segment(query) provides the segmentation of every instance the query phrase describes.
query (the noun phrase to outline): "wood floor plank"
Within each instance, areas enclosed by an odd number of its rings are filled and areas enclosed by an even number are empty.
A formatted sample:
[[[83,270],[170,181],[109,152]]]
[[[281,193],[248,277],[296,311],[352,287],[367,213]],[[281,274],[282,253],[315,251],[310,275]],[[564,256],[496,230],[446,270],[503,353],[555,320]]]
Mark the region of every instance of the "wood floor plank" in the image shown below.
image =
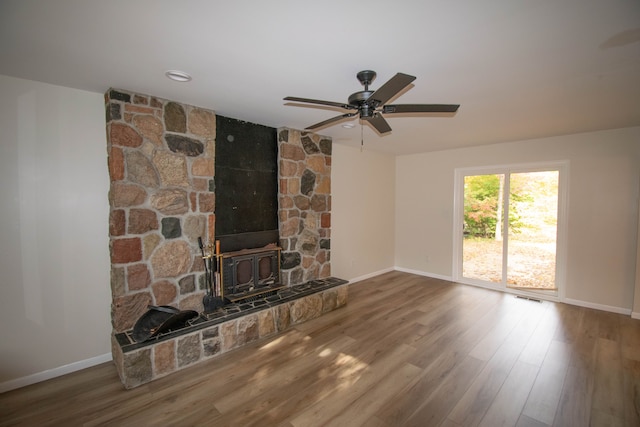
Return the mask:
[[[529,417],[523,414],[524,415],[521,415],[516,424],[515,427],[549,427],[549,425],[541,422],[535,419]]]
[[[323,425],[343,410],[383,378],[395,371],[401,366],[405,364],[407,359],[414,350],[410,346],[402,345],[378,356],[369,366],[354,358],[347,359],[355,366],[347,365],[345,375],[341,382],[335,386],[332,394],[313,404],[290,421],[294,427],[303,427],[315,425]]]
[[[617,314],[551,302],[536,303],[498,292],[402,272],[394,271],[349,285],[349,302],[345,307],[286,330],[280,335],[254,343],[131,390],[124,390],[112,363],[107,363],[0,395],[0,426],[183,426],[187,425],[308,427],[334,425],[378,427],[507,425],[523,427],[611,425],[640,426],[640,320]]]
[[[448,414],[456,403],[467,390],[470,383],[476,378],[485,362],[468,356],[453,370],[446,376],[440,386],[433,391],[430,395],[424,397],[424,401],[420,406],[407,420],[405,424],[408,426],[418,426],[422,427],[431,426],[438,426],[445,422]]]
[[[565,380],[561,397],[554,421],[553,426],[561,427],[574,426],[578,427],[583,426],[588,426],[590,421],[594,379],[590,371],[585,366],[569,366]]]
[[[618,342],[603,338],[597,339],[597,347],[596,366],[594,376],[594,385],[592,411],[598,411],[620,419],[624,418],[624,406],[625,402],[623,373],[620,352],[620,346]]]
[[[380,405],[394,399],[402,391],[416,381],[421,369],[411,364],[405,363],[378,383],[371,387],[369,391],[359,397],[338,414],[328,421],[325,425],[330,426],[341,427],[349,425],[366,425],[366,421],[373,416]]]
[[[483,427],[513,426],[517,423],[530,391],[537,375],[539,369],[537,366],[519,361],[517,361],[508,376],[506,380],[482,419],[479,425]]]
[[[530,418],[547,425],[551,425],[554,419],[563,387],[566,374],[569,366],[568,363],[557,362],[551,358],[545,361],[542,365],[525,404],[522,414]]]
[[[492,358],[486,364],[483,369],[472,383],[467,391],[457,403],[449,415],[448,418],[457,423],[465,426],[475,426],[479,424],[496,396],[517,360],[520,352],[520,347],[505,345],[505,347],[496,352]]]

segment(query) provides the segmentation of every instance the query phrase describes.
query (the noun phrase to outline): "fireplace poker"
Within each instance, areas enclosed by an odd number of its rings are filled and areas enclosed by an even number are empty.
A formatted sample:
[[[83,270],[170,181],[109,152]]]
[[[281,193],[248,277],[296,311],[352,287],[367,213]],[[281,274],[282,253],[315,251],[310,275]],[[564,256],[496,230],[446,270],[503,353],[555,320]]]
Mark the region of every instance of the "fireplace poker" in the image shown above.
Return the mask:
[[[216,304],[215,299],[212,293],[212,288],[211,277],[212,273],[207,265],[207,256],[205,255],[203,243],[201,237],[198,237],[199,246],[201,250],[203,261],[205,268],[205,275],[207,287],[207,292],[203,298],[203,305],[206,312],[212,311],[216,308]]]

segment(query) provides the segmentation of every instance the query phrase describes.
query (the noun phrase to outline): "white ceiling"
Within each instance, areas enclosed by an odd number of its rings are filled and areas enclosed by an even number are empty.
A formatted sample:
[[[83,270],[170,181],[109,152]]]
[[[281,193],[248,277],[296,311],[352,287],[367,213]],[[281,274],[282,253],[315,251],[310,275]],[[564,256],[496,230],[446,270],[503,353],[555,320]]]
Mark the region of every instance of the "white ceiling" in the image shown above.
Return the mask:
[[[343,113],[319,108],[286,105],[282,97],[291,96],[346,102],[348,95],[362,89],[355,76],[357,72],[369,68],[379,73],[371,88],[375,90],[398,71],[416,76],[413,86],[392,102],[397,103],[458,103],[462,106],[454,117],[386,117],[394,131],[381,137],[368,126],[345,129],[340,124],[318,131],[340,143],[359,147],[363,130],[365,149],[405,154],[606,129],[640,125],[640,0],[374,0],[362,1],[340,0],[224,0],[0,0],[0,74],[103,93],[111,87],[140,92],[214,110],[221,115],[275,127],[301,128]],[[194,76],[191,83],[176,83],[163,76],[168,69],[184,70]]]

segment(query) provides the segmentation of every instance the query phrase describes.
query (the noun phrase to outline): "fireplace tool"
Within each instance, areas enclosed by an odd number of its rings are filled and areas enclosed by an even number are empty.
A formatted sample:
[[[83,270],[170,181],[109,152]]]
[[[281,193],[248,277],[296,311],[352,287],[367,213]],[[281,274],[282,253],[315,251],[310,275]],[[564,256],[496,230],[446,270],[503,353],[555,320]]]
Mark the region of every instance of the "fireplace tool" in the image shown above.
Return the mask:
[[[224,305],[224,300],[217,295],[217,290],[214,290],[213,282],[213,278],[217,270],[217,255],[211,250],[209,254],[205,254],[202,238],[198,236],[198,241],[201,251],[205,269],[205,276],[207,288],[207,291],[203,298],[204,312],[211,312]]]

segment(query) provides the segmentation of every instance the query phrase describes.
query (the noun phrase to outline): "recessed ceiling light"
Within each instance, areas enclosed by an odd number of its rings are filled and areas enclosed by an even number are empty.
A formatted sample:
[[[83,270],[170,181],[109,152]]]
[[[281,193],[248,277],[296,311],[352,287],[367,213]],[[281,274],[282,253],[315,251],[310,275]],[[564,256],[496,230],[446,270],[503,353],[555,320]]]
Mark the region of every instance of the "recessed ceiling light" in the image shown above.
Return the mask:
[[[343,124],[342,127],[348,129],[354,128],[355,125],[352,123],[345,123],[347,124]]]
[[[182,71],[176,70],[169,70],[165,72],[165,74],[169,79],[180,82],[188,82],[192,80],[192,77],[187,73]]]

